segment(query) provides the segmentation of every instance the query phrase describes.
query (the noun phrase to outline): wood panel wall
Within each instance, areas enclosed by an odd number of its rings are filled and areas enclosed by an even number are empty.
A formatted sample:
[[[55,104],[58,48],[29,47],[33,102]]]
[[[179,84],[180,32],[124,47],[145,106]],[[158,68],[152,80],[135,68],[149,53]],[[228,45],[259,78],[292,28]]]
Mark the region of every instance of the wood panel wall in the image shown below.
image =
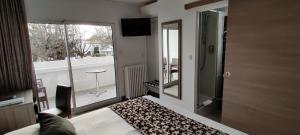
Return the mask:
[[[228,125],[254,135],[293,135],[300,134],[300,5],[300,0],[229,0],[228,32],[227,51],[225,65],[225,71],[229,71],[232,75],[224,80],[224,97],[222,117],[222,122]]]

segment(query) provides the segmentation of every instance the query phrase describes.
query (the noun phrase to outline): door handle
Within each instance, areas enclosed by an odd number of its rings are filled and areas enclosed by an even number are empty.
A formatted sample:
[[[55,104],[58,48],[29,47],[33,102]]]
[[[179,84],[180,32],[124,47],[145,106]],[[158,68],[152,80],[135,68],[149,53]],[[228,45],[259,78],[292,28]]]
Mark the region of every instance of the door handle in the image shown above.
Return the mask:
[[[225,78],[229,78],[231,76],[231,72],[225,72],[223,76]]]

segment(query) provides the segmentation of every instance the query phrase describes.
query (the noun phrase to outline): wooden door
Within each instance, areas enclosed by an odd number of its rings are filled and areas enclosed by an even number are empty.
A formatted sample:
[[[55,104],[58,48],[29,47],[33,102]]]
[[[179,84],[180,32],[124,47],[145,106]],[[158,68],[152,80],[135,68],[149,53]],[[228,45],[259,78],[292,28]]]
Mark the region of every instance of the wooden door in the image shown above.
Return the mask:
[[[222,118],[223,123],[248,133],[262,135],[289,135],[300,134],[300,41],[300,0],[229,0],[228,27],[228,36],[225,65],[225,72],[230,72],[231,76],[224,79],[224,96]]]

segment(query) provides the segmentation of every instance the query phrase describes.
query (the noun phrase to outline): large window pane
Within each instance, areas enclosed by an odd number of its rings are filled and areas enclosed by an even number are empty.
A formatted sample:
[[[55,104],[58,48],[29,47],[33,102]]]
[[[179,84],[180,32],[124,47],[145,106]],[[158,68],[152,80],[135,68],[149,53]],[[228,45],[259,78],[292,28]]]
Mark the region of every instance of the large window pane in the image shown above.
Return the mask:
[[[64,40],[64,26],[57,24],[33,24],[28,24],[30,40],[31,45],[32,57],[36,75],[37,80],[38,94],[40,102],[41,110],[45,110],[55,107],[55,102],[56,86],[60,84],[64,85],[68,85],[70,84],[67,59],[67,55]],[[49,104],[49,108],[48,107]]]
[[[69,42],[72,68],[75,92],[76,102],[76,106],[79,107],[91,104],[98,102],[116,97],[115,73],[114,60],[113,46],[112,35],[112,30],[111,26],[89,25],[67,25],[69,36]]]

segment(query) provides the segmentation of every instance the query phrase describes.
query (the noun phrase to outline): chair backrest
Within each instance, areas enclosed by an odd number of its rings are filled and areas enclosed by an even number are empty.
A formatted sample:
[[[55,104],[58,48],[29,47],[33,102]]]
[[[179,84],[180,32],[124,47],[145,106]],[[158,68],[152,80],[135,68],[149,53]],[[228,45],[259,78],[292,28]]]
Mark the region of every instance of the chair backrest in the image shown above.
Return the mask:
[[[171,65],[178,66],[178,58],[172,58],[172,60]]]
[[[42,79],[36,79],[37,88],[42,88],[43,87],[43,83]]]
[[[163,61],[163,65],[167,65],[167,60],[164,56]]]
[[[58,108],[67,113],[67,114],[71,114],[71,96],[72,90],[70,86],[66,86],[58,85],[56,91],[56,108]]]

